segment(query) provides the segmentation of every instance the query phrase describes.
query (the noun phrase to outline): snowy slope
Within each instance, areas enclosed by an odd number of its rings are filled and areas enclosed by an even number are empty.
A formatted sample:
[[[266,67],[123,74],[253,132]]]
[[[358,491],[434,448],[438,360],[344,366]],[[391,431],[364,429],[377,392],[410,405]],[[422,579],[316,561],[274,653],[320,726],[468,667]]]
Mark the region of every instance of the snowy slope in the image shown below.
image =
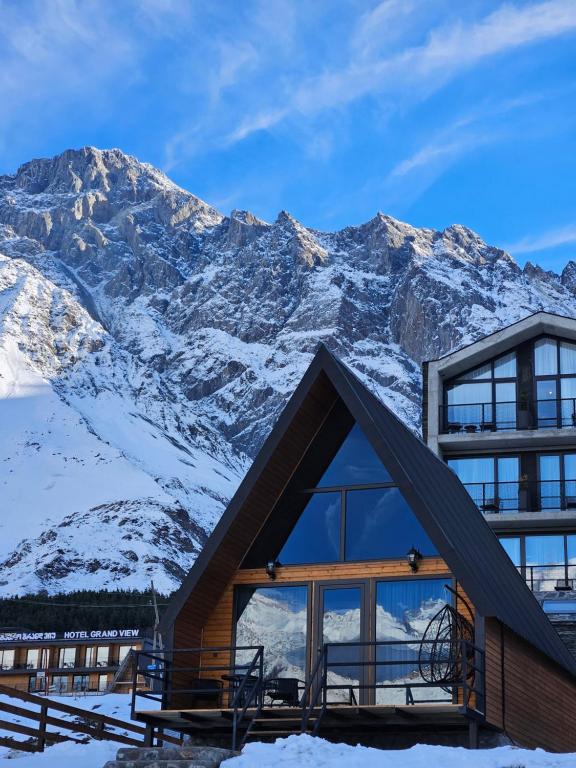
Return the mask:
[[[175,587],[210,531],[322,340],[415,430],[419,424],[420,363],[540,309],[576,316],[576,264],[570,261],[560,277],[529,265],[522,271],[508,254],[486,244],[466,227],[455,225],[441,232],[419,229],[380,214],[365,224],[332,233],[310,230],[284,211],[270,224],[240,210],[227,217],[171,182],[163,173],[116,150],[80,149],[25,164],[14,175],[0,177],[0,523],[10,535],[0,537],[0,593],[43,587],[55,592],[74,585],[135,585],[152,576],[165,589]]]

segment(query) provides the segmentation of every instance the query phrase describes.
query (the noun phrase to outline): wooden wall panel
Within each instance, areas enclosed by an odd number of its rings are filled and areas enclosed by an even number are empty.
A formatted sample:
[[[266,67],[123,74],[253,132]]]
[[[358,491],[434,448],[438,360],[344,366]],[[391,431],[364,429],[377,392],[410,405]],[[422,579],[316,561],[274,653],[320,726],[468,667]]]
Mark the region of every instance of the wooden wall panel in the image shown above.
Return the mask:
[[[487,673],[486,684],[487,718],[490,723],[500,728],[519,746],[530,748],[540,747],[557,752],[576,751],[576,680],[565,670],[527,642],[494,619],[486,621],[486,659]]]

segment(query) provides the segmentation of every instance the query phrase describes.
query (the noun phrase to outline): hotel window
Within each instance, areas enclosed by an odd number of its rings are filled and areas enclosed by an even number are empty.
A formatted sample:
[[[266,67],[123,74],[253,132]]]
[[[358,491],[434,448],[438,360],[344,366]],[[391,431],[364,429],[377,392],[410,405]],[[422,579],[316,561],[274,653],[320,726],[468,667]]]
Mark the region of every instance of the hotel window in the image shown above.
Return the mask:
[[[50,687],[50,692],[58,694],[66,693],[68,690],[69,680],[68,676],[64,675],[53,675]]]
[[[576,534],[553,534],[533,535],[529,534],[521,536],[500,536],[500,542],[514,563],[522,573],[531,589],[536,592],[555,591],[565,585],[576,589]]]
[[[549,338],[543,338],[536,341],[534,347],[534,369],[536,381],[537,419],[539,428],[576,427],[576,344]]]
[[[97,648],[94,646],[88,646],[85,650],[85,658],[84,667],[95,667],[97,659]]]
[[[508,457],[480,456],[449,459],[447,464],[456,474],[479,509],[485,513],[498,513],[517,512],[520,507],[520,464],[519,457]]]
[[[29,677],[28,682],[28,692],[32,693],[40,691],[44,691],[46,686],[46,677],[38,677],[35,675]]]
[[[136,646],[130,645],[120,645],[118,652],[118,664],[122,664],[131,651],[136,649]]]
[[[73,680],[73,690],[77,692],[85,692],[89,690],[90,679],[89,675],[74,675]]]
[[[14,668],[15,653],[15,649],[0,649],[0,670],[10,670]]]
[[[26,669],[36,669],[40,668],[41,655],[42,655],[41,649],[27,649],[26,656]]]
[[[76,647],[68,647],[59,649],[58,666],[60,668],[70,668],[70,669],[75,667],[76,651]]]
[[[104,674],[100,674],[98,678],[98,691],[100,692],[104,692],[107,690],[108,686],[108,675]]]
[[[566,454],[547,454],[538,456],[540,508],[556,510],[576,509],[576,454],[571,452]]]
[[[96,667],[105,667],[109,665],[109,646],[98,646],[96,656]]]
[[[479,431],[509,430],[516,428],[516,353],[511,352],[463,374],[446,384],[442,427],[444,431],[453,432],[465,431],[472,433]]]

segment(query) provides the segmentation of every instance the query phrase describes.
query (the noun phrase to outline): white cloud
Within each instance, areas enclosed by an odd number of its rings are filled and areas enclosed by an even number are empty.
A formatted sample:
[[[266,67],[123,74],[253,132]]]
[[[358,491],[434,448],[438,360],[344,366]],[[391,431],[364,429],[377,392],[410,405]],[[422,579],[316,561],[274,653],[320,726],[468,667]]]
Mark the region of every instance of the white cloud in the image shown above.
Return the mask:
[[[567,226],[547,231],[538,235],[527,236],[515,242],[502,247],[513,255],[537,252],[558,247],[563,245],[576,244],[576,224],[572,224]]]
[[[366,95],[379,94],[399,94],[405,98],[414,98],[431,93],[468,68],[492,56],[505,53],[519,47],[559,36],[576,30],[576,2],[572,0],[548,0],[542,3],[516,5],[506,4],[479,21],[467,24],[459,23],[438,27],[431,32],[425,44],[408,48],[394,55],[365,61],[362,57],[355,58],[345,67],[328,71],[295,86],[280,108],[272,106],[242,122],[228,134],[228,141],[239,141],[256,131],[271,127],[291,115],[311,115],[327,109],[341,107]],[[385,3],[382,13],[393,6]]]

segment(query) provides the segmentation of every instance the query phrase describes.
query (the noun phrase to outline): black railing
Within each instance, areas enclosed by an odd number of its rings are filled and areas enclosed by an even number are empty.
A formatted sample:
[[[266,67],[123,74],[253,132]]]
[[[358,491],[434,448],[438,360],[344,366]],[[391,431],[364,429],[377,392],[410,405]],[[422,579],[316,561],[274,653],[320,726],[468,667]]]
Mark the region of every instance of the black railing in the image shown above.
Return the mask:
[[[466,489],[479,510],[486,514],[502,514],[520,512],[530,512],[563,511],[576,510],[576,480],[566,479],[564,480],[519,480],[513,481],[462,483]]]
[[[576,397],[572,398],[540,399],[532,401],[512,401],[453,404],[441,405],[439,411],[440,431],[445,434],[473,434],[477,433],[529,429],[555,429],[576,428]]]
[[[517,429],[517,403],[513,401],[505,401],[507,402],[458,404],[440,405],[440,423],[442,432],[451,434],[460,433],[469,433],[503,431]]]
[[[531,590],[535,592],[570,591],[576,589],[576,564],[565,563],[556,564],[516,566],[521,574],[522,574]]]
[[[224,708],[232,710],[232,750],[242,746],[262,708],[264,675],[263,660],[263,646],[229,646],[170,650],[133,651],[134,657],[132,676],[132,718],[138,715],[137,699],[152,700],[163,709],[191,710],[196,709]],[[218,662],[218,658],[230,659],[230,663]]]
[[[400,705],[412,705],[434,703],[458,704],[483,716],[485,703],[484,678],[484,651],[464,640],[449,641],[458,658],[453,667],[455,671],[449,679],[430,681],[423,676],[423,668],[432,669],[437,662],[438,649],[434,647],[425,650],[419,640],[324,643],[313,669],[302,700],[302,732],[318,733],[323,718],[329,706],[346,704],[354,706],[365,703]]]

